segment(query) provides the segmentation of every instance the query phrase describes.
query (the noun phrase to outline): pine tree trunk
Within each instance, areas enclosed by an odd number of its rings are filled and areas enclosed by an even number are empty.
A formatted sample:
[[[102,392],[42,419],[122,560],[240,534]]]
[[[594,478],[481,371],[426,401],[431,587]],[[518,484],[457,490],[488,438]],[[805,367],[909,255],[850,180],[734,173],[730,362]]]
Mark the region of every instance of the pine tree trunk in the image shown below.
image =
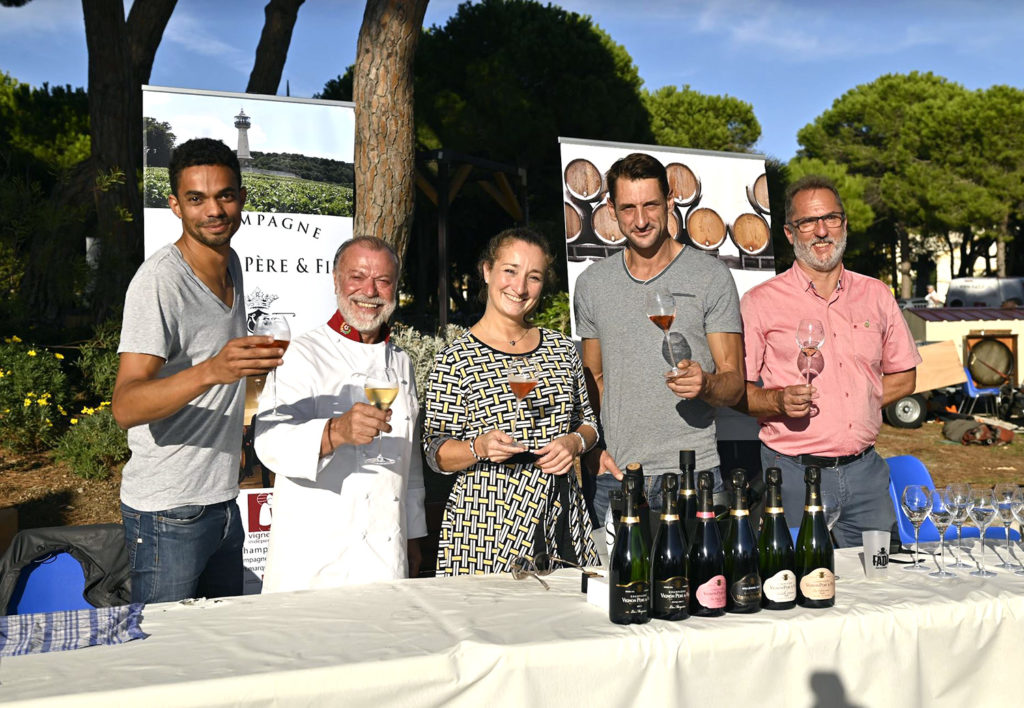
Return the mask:
[[[368,0],[357,44],[357,54],[354,72],[354,101],[356,105],[355,164],[355,206],[354,235],[376,235],[391,244],[402,259],[409,239],[414,207],[414,182],[413,61],[428,0]]]
[[[304,0],[270,0],[265,8],[265,22],[258,45],[253,69],[245,92],[272,95],[277,94],[286,59],[298,11]]]

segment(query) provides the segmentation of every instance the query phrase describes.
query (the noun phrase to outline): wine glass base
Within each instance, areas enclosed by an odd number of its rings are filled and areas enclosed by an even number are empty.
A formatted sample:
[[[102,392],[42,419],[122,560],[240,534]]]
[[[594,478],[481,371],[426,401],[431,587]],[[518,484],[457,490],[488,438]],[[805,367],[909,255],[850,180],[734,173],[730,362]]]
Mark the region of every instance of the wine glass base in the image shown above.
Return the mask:
[[[396,461],[396,460],[378,455],[378,456],[364,460],[362,467],[381,465],[386,466],[393,465]]]
[[[934,571],[929,573],[929,577],[944,578],[952,578],[957,577],[956,574],[946,571]]]
[[[979,569],[969,573],[969,575],[976,577],[992,577],[998,575],[997,573],[991,571]]]
[[[992,567],[1007,570],[1011,570],[1016,571],[1022,567],[1018,564],[1007,562],[1003,562]]]
[[[928,572],[928,569],[923,561],[919,563],[913,563],[904,567],[903,570],[905,571]]]
[[[947,568],[956,569],[969,570],[975,567],[975,566],[965,563],[961,561],[956,562],[947,565]]]

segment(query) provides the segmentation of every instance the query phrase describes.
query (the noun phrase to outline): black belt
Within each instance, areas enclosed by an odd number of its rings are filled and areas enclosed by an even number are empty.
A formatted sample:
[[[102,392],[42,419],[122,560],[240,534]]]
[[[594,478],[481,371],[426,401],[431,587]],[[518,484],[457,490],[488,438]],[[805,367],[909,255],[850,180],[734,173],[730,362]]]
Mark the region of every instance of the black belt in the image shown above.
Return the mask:
[[[874,445],[868,447],[859,453],[851,455],[836,457],[824,457],[812,455],[803,455],[792,457],[804,465],[831,468],[847,465],[860,459],[874,451]]]

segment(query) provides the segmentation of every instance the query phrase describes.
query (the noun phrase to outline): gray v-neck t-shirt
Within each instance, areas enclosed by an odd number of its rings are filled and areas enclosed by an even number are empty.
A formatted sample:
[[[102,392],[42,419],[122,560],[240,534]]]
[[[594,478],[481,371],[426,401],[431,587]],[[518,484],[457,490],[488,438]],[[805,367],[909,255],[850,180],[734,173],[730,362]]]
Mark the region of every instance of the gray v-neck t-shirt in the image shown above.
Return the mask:
[[[686,358],[698,361],[705,372],[715,372],[715,366],[706,337],[707,333],[742,333],[742,325],[736,286],[728,267],[716,258],[687,245],[661,273],[647,281],[637,280],[626,268],[623,251],[591,264],[578,278],[575,285],[574,308],[577,336],[600,341],[604,386],[600,413],[606,447],[620,469],[633,462],[642,463],[646,475],[678,472],[678,450],[695,449],[698,471],[719,465],[714,408],[700,399],[680,399],[666,386],[664,375],[676,361]],[[669,332],[673,351],[670,357],[662,330],[647,317],[644,294],[660,287],[673,293],[677,311]]]
[[[168,417],[127,430],[131,456],[122,473],[121,502],[139,511],[158,511],[190,504],[206,505],[231,500],[238,494],[238,470],[243,427],[244,380],[230,384],[216,385]],[[244,295],[241,266],[236,253],[232,249],[228,266],[235,296],[229,308],[196,276],[174,243],[161,248],[142,264],[131,281],[126,296],[119,352],[148,354],[165,359],[157,377],[167,377],[215,356],[230,339],[246,335]]]

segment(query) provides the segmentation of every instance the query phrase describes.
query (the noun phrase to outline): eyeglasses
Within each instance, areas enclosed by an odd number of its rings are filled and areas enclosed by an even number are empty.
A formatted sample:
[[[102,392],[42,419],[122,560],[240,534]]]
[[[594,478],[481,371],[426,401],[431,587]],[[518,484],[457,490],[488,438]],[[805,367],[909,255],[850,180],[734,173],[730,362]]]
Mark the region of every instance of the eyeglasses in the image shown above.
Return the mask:
[[[816,228],[818,220],[823,221],[826,227],[831,229],[841,227],[846,215],[842,212],[832,212],[819,216],[815,216],[803,218],[790,223],[790,226],[802,233],[812,233]]]

